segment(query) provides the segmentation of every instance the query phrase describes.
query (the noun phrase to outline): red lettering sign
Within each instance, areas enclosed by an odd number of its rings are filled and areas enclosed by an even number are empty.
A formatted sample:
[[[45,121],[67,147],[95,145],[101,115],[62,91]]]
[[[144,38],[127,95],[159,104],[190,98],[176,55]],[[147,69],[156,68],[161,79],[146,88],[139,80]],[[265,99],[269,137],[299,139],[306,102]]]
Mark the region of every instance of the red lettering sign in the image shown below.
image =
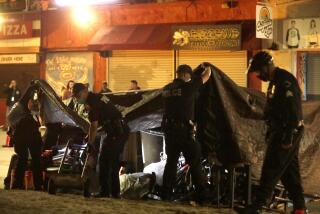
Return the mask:
[[[28,38],[32,37],[32,22],[30,21],[24,21],[20,22],[5,22],[1,25],[0,26],[0,39],[17,39]]]

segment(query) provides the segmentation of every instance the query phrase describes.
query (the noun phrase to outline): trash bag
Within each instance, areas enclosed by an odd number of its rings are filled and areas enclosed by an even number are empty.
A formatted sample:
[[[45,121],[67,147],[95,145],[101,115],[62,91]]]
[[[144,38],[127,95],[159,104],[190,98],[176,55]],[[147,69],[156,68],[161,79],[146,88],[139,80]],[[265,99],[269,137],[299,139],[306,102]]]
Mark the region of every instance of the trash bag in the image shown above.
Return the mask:
[[[155,174],[143,173],[134,173],[132,174],[124,174],[120,176],[120,193],[121,197],[128,199],[141,199],[151,193],[155,183]]]

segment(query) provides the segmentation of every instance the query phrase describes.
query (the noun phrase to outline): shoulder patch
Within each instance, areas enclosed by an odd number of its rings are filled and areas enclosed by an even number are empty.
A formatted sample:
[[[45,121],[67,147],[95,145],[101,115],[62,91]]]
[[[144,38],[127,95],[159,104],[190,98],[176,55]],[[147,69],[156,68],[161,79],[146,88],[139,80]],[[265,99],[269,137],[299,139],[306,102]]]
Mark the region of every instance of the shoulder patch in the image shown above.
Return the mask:
[[[108,104],[110,101],[110,99],[106,96],[102,96],[100,100],[106,104]]]
[[[286,93],[286,97],[293,97],[293,95],[292,91],[288,90]]]

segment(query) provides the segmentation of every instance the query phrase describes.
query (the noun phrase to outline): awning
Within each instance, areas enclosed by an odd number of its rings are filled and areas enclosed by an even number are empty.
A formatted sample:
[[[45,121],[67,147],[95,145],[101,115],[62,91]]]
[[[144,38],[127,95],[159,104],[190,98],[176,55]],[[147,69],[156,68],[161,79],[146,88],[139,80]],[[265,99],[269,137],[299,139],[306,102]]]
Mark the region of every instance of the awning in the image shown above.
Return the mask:
[[[129,26],[103,26],[94,36],[89,43],[88,48],[90,50],[98,51],[117,50],[147,50],[151,49],[166,50],[171,49],[172,39],[172,30],[170,25],[131,25]]]

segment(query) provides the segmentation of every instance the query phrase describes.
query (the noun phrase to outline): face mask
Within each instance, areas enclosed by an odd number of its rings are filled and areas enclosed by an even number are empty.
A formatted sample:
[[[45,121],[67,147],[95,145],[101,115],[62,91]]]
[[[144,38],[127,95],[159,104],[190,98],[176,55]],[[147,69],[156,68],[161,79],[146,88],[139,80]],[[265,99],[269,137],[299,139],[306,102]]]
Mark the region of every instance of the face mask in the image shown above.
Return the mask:
[[[261,80],[267,82],[268,80],[267,76],[265,75],[267,74],[262,74],[260,73],[257,77]]]
[[[266,69],[261,69],[259,72],[257,77],[263,81],[267,82],[268,80],[269,82],[269,73],[268,69],[264,68]]]

